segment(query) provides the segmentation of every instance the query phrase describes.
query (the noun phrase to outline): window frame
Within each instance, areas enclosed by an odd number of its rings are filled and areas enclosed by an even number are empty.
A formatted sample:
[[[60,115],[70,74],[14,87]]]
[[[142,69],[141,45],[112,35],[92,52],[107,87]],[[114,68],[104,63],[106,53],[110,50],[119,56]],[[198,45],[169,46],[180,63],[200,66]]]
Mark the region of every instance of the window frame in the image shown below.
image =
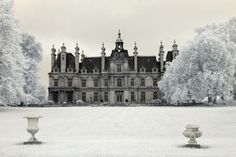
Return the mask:
[[[122,72],[122,68],[121,64],[117,64],[117,71],[118,73]]]
[[[108,92],[104,92],[104,102],[108,102],[109,99]]]
[[[68,79],[68,87],[72,87],[73,85],[73,80],[72,79]]]
[[[158,79],[154,78],[153,81],[153,87],[157,87],[158,85],[157,81],[158,83]]]
[[[135,92],[131,92],[131,102],[135,102]]]
[[[136,79],[132,78],[130,80],[130,86],[133,86],[131,87],[135,86],[135,80]]]
[[[98,92],[94,92],[94,102],[98,102]]]
[[[108,79],[104,79],[104,85],[105,87],[109,87],[109,80]]]
[[[145,78],[141,78],[141,81],[140,86],[145,87],[146,86],[145,83]]]
[[[54,87],[58,87],[59,82],[58,79],[54,79],[53,87],[54,85]]]
[[[141,92],[141,102],[145,102],[146,100],[146,93],[145,92]]]
[[[82,82],[81,87],[86,87],[87,85],[87,80],[86,79],[82,79]]]
[[[86,92],[82,92],[82,101],[85,102],[86,102]]]
[[[122,87],[122,78],[117,78],[117,87]]]
[[[99,85],[99,80],[97,79],[92,80],[94,81],[94,87],[98,87]]]

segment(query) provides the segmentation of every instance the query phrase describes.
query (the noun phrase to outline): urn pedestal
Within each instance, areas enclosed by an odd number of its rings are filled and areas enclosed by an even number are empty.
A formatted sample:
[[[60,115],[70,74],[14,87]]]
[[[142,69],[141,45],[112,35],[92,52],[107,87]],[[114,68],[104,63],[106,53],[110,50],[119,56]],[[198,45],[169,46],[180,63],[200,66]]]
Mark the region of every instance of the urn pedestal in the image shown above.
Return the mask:
[[[188,138],[189,138],[188,144],[186,145],[187,147],[200,148],[200,145],[197,143],[196,138],[198,138],[202,136],[202,132],[199,130],[199,126],[195,125],[188,124],[186,127],[186,130],[184,130],[183,135]]]
[[[35,115],[30,115],[23,118],[27,118],[28,123],[28,127],[27,130],[31,135],[30,139],[26,142],[23,143],[25,144],[39,144],[43,143],[39,141],[35,138],[35,134],[39,131],[38,124],[39,118],[43,118],[41,116]]]

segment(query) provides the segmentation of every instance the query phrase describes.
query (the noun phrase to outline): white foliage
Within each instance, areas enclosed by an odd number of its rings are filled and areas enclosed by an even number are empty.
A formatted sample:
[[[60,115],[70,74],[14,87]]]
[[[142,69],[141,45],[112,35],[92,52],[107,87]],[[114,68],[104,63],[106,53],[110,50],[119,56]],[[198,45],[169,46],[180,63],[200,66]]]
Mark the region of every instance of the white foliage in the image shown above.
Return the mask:
[[[19,44],[21,45],[23,54],[26,60],[26,65],[24,68],[24,75],[26,84],[24,87],[25,94],[26,93],[31,95],[32,96],[27,98],[30,100],[28,100],[30,104],[34,104],[45,103],[46,101],[46,93],[42,86],[39,83],[38,69],[38,65],[41,60],[42,56],[42,51],[41,44],[35,40],[35,39],[33,36],[26,33],[25,33],[21,35],[22,42]]]
[[[23,89],[24,81],[25,83],[23,76],[23,68],[25,64],[25,60],[24,57],[21,52],[21,48],[19,44],[20,42],[20,32],[18,28],[17,22],[13,15],[12,10],[12,1],[10,0],[0,0],[0,95],[1,103],[4,104],[18,104],[21,102],[21,98],[25,96]]]
[[[196,34],[194,38],[184,49],[180,51],[180,55],[168,66],[160,85],[161,90],[164,92],[166,101],[173,104],[191,102],[193,99],[197,102],[201,102],[205,97],[209,96],[212,100],[216,100],[217,96],[232,97],[233,91],[236,58],[236,19],[234,18],[228,22],[221,24],[215,25],[215,24],[206,26],[202,28],[196,29]]]
[[[40,103],[45,102],[46,94],[44,89],[39,85],[38,70],[37,66],[41,58],[41,54],[42,50],[40,44],[35,41],[34,37],[27,34],[21,35],[18,27],[17,22],[12,11],[12,0],[0,0],[0,104],[6,105],[26,103]]]

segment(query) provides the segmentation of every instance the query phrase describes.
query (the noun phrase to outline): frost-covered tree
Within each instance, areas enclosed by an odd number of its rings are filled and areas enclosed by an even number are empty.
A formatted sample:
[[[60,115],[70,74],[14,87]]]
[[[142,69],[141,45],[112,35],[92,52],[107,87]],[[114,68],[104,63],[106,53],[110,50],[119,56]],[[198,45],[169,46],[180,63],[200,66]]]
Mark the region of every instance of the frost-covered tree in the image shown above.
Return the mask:
[[[165,98],[168,102],[174,104],[191,102],[193,99],[197,102],[201,102],[205,97],[209,97],[209,101],[211,99],[214,104],[218,95],[223,98],[232,97],[233,93],[233,87],[235,80],[234,76],[235,72],[236,54],[236,19],[234,18],[229,21],[225,23],[221,24],[214,24],[203,27],[196,30],[196,34],[193,40],[188,43],[186,47],[182,50],[179,56],[168,66],[160,85],[161,90],[164,92]]]
[[[20,35],[22,40],[20,44],[21,45],[23,54],[25,58],[26,65],[24,68],[24,76],[26,84],[25,84],[24,88],[24,92],[28,95],[24,101],[24,103],[31,103],[35,104],[44,103],[46,99],[46,95],[45,91],[41,85],[40,86],[39,80],[38,69],[38,65],[42,58],[42,51],[41,44],[35,40],[35,37],[26,33]]]
[[[12,8],[13,2],[10,0],[0,0],[0,103],[5,105],[8,104],[19,104],[21,101],[24,96],[25,98],[25,94],[23,90],[24,83],[25,83],[23,75],[23,68],[25,64],[25,60],[23,55],[21,52],[21,48],[19,44],[21,40],[20,37],[20,32],[18,28],[17,22],[12,12]]]

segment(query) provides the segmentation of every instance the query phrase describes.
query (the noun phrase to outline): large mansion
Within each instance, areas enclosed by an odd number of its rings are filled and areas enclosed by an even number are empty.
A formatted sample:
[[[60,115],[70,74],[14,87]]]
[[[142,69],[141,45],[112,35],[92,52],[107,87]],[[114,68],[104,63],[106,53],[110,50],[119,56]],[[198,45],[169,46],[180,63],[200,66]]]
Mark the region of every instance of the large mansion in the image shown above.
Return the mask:
[[[56,103],[75,103],[78,99],[88,103],[99,103],[104,102],[111,104],[140,103],[146,103],[156,99],[161,99],[162,95],[158,87],[158,83],[162,77],[165,70],[165,66],[166,62],[171,62],[179,53],[176,42],[172,47],[173,49],[167,53],[165,61],[164,58],[164,47],[161,43],[158,55],[158,60],[156,56],[138,56],[138,49],[136,43],[134,44],[133,55],[130,55],[124,47],[124,43],[121,37],[121,33],[119,32],[115,43],[115,47],[109,56],[106,56],[105,48],[103,43],[101,50],[101,56],[97,57],[86,57],[84,53],[80,54],[78,44],[76,45],[74,54],[67,52],[65,45],[63,44],[59,52],[56,55],[56,49],[53,47],[51,51],[51,70],[49,74],[49,99],[54,101]]]

